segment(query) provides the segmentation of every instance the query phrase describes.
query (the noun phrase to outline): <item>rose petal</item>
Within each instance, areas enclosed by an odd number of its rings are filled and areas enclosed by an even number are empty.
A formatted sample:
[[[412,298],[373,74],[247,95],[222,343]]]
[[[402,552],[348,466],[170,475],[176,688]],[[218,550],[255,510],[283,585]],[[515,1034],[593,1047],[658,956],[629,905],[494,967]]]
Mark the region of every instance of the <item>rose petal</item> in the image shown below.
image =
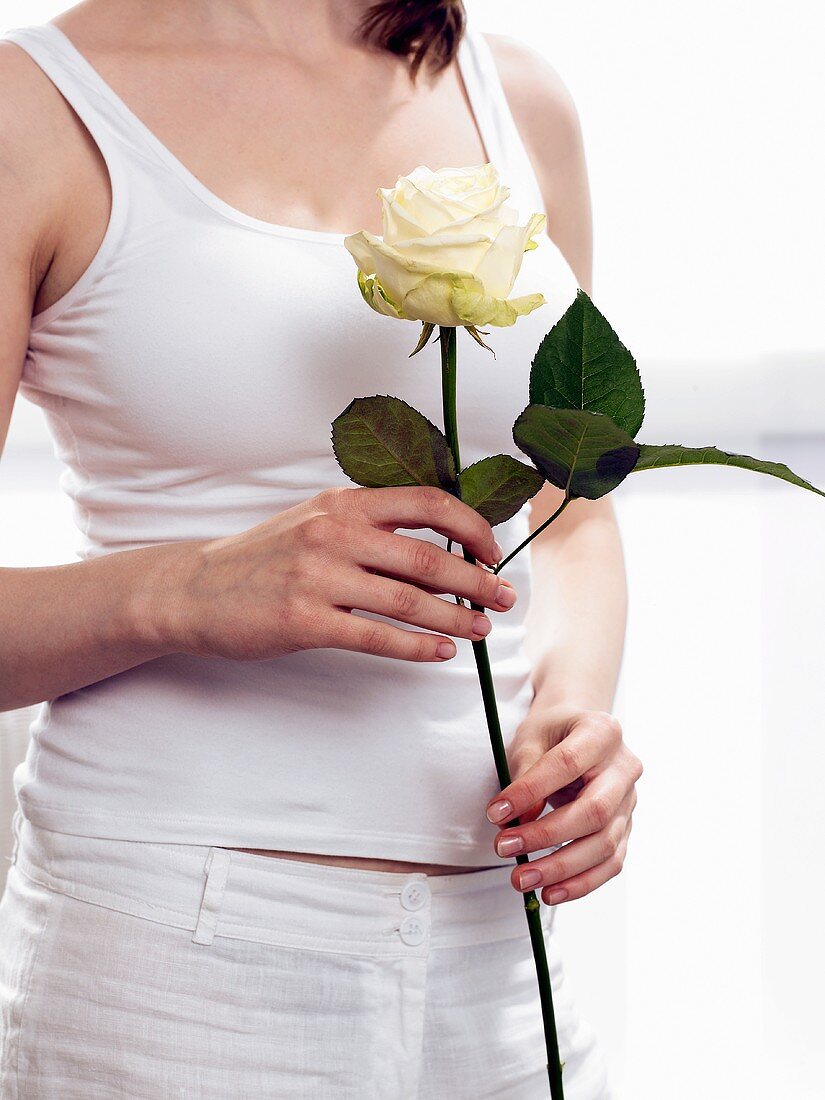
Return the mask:
[[[511,224],[515,219],[512,209],[504,206],[510,194],[510,189],[501,185],[494,165],[488,164],[457,169],[444,168],[435,173],[425,166],[419,166],[406,177],[400,177],[394,189],[380,189],[379,194],[404,219],[418,223],[430,234],[445,231],[457,223],[468,225],[474,216],[483,217],[487,223]],[[384,239],[391,243],[395,238],[384,232]],[[418,234],[408,233],[407,238]]]
[[[365,301],[377,312],[390,317],[401,318],[404,317],[397,304],[391,301],[375,276],[366,276],[359,270],[357,274],[359,288]]]
[[[429,230],[416,216],[414,211],[406,209],[389,197],[392,193],[380,188],[378,192],[382,202],[382,212],[383,240],[389,244],[393,244],[400,239],[408,239],[429,235]]]
[[[445,226],[453,223],[457,220],[472,217],[477,213],[472,207],[459,200],[438,195],[413,183],[410,189],[400,188],[394,201],[402,209],[427,228],[428,233],[437,233]]]
[[[454,290],[452,305],[455,312],[461,319],[461,325],[508,327],[514,324],[518,317],[528,314],[546,302],[544,296],[538,293],[507,300],[488,295],[477,285],[464,284]]]
[[[443,272],[444,262],[426,263],[405,255],[367,231],[360,231],[345,238],[344,244],[353,256],[360,269],[366,274],[376,274],[380,282],[393,301],[403,303],[405,297],[422,279],[431,274]],[[459,274],[472,277],[472,272],[461,270]]]
[[[462,236],[445,234],[397,241],[392,246],[408,260],[414,260],[424,264],[432,271],[461,271],[474,273],[488,251],[494,244],[495,237],[485,234],[477,234]]]
[[[457,273],[437,272],[426,277],[403,299],[402,310],[405,317],[423,321],[442,326],[457,327],[464,323],[456,312],[453,303],[455,291],[466,281],[471,285],[475,282],[472,276],[462,275]]]
[[[505,298],[510,292],[521,267],[527,243],[544,224],[546,217],[543,213],[533,215],[525,227],[512,226],[503,227],[475,270],[476,274],[484,285],[487,292],[494,297]]]

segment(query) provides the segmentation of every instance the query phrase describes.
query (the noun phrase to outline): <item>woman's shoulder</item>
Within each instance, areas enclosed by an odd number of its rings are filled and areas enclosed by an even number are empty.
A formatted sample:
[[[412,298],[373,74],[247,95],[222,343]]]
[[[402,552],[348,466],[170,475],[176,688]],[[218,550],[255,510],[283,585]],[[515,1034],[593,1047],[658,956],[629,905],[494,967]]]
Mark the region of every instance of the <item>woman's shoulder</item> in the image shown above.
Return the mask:
[[[65,133],[60,131],[61,114],[65,116],[65,107],[55,89],[29,55],[11,41],[0,39],[0,220],[2,227],[0,246],[6,264],[12,254],[17,256],[20,263],[27,263],[38,274],[47,268],[54,250],[51,243],[57,216],[65,201],[61,194],[61,187],[65,190],[64,159]],[[62,131],[66,125],[64,116]]]
[[[25,208],[28,220],[41,208],[44,220],[54,216],[54,204],[65,202],[70,175],[67,171],[72,154],[77,155],[80,126],[67,102],[32,57],[12,40],[0,39],[0,188],[7,201],[13,200]]]
[[[558,246],[583,288],[589,288],[592,277],[593,250],[590,188],[583,136],[579,113],[571,91],[549,59],[533,46],[511,36],[485,33],[513,118],[533,167],[548,213],[548,232]]]
[[[61,294],[64,282],[73,283],[75,268],[85,263],[89,244],[108,216],[109,199],[108,182],[103,161],[86,128],[57,87],[28,52],[12,41],[0,39],[0,257],[7,272],[13,263],[34,293],[34,306],[42,310]],[[65,270],[60,260],[65,253],[68,266]]]
[[[580,119],[576,104],[569,88],[547,56],[531,45],[515,37],[484,32],[484,36],[491,50],[512,114],[530,152],[540,160],[569,147],[571,140],[577,142],[580,135]]]

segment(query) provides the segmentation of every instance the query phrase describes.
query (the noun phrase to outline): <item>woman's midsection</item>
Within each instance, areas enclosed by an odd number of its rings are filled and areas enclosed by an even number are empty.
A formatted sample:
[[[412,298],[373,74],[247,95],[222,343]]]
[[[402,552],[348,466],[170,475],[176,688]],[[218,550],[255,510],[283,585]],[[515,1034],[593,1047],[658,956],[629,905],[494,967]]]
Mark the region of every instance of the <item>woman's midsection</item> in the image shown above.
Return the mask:
[[[339,866],[352,867],[361,869],[403,873],[423,872],[429,875],[453,874],[483,870],[489,868],[420,863],[387,859],[349,856],[334,856],[323,854],[244,848],[229,848],[235,850],[252,854]],[[490,868],[501,864],[490,864]]]

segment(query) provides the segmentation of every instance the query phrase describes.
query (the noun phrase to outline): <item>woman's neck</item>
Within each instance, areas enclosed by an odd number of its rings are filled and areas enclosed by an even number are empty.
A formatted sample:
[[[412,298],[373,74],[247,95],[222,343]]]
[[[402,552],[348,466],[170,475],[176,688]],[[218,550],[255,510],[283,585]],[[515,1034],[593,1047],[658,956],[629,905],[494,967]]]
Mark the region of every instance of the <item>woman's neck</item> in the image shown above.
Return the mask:
[[[143,0],[144,6],[150,8],[153,21],[174,21],[176,25],[184,23],[197,32],[198,28],[231,40],[241,33],[248,41],[250,36],[260,40],[262,46],[271,45],[281,47],[288,44],[305,54],[325,56],[345,48],[357,47],[357,29],[363,16],[374,0],[300,0],[299,4],[291,0]]]

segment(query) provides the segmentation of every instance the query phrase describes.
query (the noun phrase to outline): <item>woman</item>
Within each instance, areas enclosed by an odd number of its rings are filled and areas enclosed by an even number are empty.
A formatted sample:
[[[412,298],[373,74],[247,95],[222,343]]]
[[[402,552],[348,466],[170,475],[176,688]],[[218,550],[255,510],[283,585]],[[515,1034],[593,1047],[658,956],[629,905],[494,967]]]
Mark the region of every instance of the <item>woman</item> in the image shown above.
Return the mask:
[[[576,290],[590,283],[588,192],[575,111],[552,69],[525,46],[478,33],[457,1],[374,5],[355,0],[86,0],[46,25],[15,29],[0,46],[2,316],[0,358],[4,433],[16,389],[45,409],[84,541],[77,564],[2,571],[0,708],[40,702],[27,759],[16,771],[15,854],[1,908],[2,1098],[168,1097],[544,1097],[548,1090],[533,958],[515,890],[524,890],[508,839],[522,838],[540,882],[568,1100],[610,1097],[599,1050],[565,988],[552,934],[554,904],[583,896],[618,873],[624,858],[641,767],[610,712],[623,643],[626,588],[612,506],[579,501],[531,549],[520,555],[500,581],[487,568],[558,503],[552,486],[494,533],[476,513],[441,490],[349,488],[330,451],[329,423],[357,394],[396,393],[437,420],[439,379],[425,352],[410,361],[412,327],[369,313],[360,298],[341,226],[381,233],[375,190],[415,167],[496,163],[524,215],[547,208],[556,238],[544,237],[527,278],[550,305],[495,335],[497,358],[465,341],[459,414],[465,460],[508,448],[500,430],[525,404],[530,356]],[[488,634],[514,782],[498,792],[468,640]],[[446,552],[445,537],[470,548],[482,567]],[[491,616],[456,606],[449,593],[475,599]],[[496,826],[484,806],[508,801]]]

